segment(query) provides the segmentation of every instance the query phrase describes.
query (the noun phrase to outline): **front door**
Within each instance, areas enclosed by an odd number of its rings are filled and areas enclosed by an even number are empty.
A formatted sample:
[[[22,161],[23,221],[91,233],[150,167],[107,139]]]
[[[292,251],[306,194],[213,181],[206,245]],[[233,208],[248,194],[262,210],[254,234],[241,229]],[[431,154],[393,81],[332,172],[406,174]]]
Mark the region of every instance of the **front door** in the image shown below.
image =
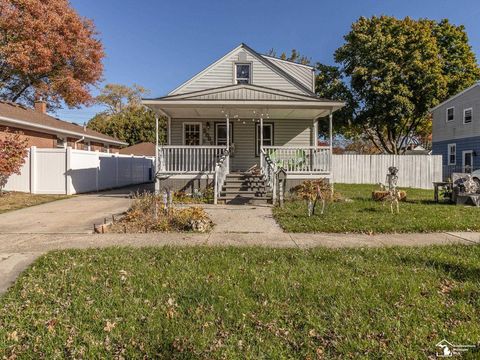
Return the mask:
[[[469,150],[470,151],[463,151],[463,172],[468,173],[472,172],[473,168],[473,151]]]

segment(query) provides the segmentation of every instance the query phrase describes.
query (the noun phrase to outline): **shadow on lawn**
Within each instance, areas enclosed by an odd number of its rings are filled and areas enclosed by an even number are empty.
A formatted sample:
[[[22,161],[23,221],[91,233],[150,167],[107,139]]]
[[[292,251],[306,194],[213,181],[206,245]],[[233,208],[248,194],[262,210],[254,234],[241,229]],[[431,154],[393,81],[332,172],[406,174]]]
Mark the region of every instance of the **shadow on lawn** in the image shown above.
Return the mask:
[[[412,255],[408,256],[399,257],[404,264],[427,267],[439,271],[443,273],[447,276],[452,278],[458,281],[465,282],[469,281],[473,282],[477,282],[480,278],[480,266],[467,266],[449,261],[443,260],[444,259],[438,260],[424,257],[420,255]]]

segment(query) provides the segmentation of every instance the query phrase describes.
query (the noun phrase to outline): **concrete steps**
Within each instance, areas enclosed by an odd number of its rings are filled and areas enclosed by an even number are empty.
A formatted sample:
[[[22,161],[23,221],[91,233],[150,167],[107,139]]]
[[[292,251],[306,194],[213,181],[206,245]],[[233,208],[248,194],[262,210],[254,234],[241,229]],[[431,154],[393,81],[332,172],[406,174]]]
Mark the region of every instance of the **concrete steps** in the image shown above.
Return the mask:
[[[272,202],[272,194],[270,189],[262,175],[256,175],[249,173],[232,173],[227,175],[221,191],[220,195],[217,199],[219,203],[232,204],[264,204]]]

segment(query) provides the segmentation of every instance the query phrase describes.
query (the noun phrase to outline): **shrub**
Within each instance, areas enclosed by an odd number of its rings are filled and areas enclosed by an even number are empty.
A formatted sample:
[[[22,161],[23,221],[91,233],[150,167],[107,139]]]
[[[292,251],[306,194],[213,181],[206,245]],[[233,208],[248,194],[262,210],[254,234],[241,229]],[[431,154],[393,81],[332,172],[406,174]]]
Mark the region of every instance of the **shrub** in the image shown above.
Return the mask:
[[[21,167],[25,162],[25,158],[27,155],[27,147],[28,143],[26,139],[21,137],[22,133],[9,133],[8,127],[5,132],[5,137],[0,140],[0,197],[3,193],[3,189],[5,186],[9,177],[14,174],[20,174]]]
[[[213,223],[203,208],[199,207],[191,207],[179,208],[175,207],[165,208],[163,202],[163,195],[159,195],[144,193],[146,194],[136,194],[132,206],[121,220],[111,226],[109,230],[111,232],[143,233],[152,232],[185,231],[205,232],[211,229]]]

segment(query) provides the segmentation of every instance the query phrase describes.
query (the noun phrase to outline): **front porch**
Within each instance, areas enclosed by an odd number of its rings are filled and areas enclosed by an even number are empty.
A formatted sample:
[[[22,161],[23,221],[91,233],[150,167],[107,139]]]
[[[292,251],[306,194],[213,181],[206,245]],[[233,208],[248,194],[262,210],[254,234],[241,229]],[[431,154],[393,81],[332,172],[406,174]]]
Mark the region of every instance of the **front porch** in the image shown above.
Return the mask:
[[[168,119],[167,136],[167,144],[158,145],[157,158],[157,178],[193,178],[206,177],[213,180],[215,195],[220,197],[227,174],[242,172],[261,176],[268,186],[274,203],[277,193],[277,174],[282,168],[290,179],[323,178],[331,178],[332,132],[332,113],[343,105],[343,103],[249,85],[233,86],[234,89],[213,89],[194,93],[175,95],[149,100],[144,100],[144,104]],[[329,121],[329,146],[318,146],[318,135],[319,121]]]

